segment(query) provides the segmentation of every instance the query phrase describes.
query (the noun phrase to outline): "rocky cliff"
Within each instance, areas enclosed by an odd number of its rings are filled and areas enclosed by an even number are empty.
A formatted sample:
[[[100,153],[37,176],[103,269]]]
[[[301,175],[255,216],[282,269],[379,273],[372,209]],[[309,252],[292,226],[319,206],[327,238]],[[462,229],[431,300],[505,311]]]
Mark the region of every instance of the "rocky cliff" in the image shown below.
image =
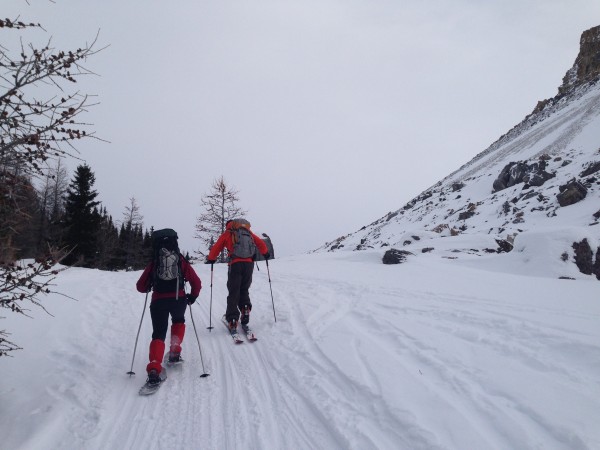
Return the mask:
[[[559,95],[564,95],[570,93],[573,89],[577,87],[598,79],[600,76],[600,26],[597,26],[583,32],[580,41],[580,50],[573,66],[567,72],[563,79],[563,83],[559,88]]]

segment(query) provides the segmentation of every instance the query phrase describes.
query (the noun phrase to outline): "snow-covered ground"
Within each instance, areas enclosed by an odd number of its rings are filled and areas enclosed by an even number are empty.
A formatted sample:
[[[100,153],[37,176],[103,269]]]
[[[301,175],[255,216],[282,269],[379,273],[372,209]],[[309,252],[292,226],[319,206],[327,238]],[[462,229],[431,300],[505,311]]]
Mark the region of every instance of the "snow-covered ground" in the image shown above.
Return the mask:
[[[35,308],[30,319],[9,313],[0,323],[24,349],[0,360],[0,448],[5,449],[568,449],[599,449],[600,445],[600,286],[594,277],[580,275],[576,281],[526,275],[527,249],[518,247],[509,254],[482,256],[460,254],[458,260],[425,254],[394,267],[381,264],[382,252],[372,251],[304,255],[271,261],[270,267],[277,322],[274,318],[265,262],[261,262],[251,290],[254,306],[251,322],[260,340],[235,347],[220,321],[226,296],[226,266],[215,266],[212,322],[215,328],[209,333],[210,266],[195,265],[204,286],[193,312],[208,378],[199,378],[204,370],[189,314],[184,348],[185,366],[170,370],[168,379],[155,396],[140,397],[137,392],[144,380],[151,329],[148,312],[144,318],[132,377],[127,377],[145,297],[133,288],[140,273],[114,273],[74,268],[59,274],[56,289],[79,300],[52,295],[43,302],[54,318]],[[557,272],[553,267],[539,273]]]

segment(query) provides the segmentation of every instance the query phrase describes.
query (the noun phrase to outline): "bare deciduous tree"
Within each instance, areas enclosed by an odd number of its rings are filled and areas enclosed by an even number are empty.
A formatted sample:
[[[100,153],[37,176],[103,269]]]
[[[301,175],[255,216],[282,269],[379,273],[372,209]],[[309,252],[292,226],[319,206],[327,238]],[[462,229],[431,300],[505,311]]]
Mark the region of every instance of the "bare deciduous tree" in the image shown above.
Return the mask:
[[[132,228],[143,225],[143,216],[141,215],[140,208],[135,197],[131,197],[129,205],[126,206],[123,215],[123,222],[126,226],[130,226]]]
[[[40,220],[38,240],[38,248],[42,248],[46,243],[55,244],[61,241],[61,232],[60,221],[64,214],[65,208],[65,196],[67,192],[69,180],[67,171],[63,164],[63,159],[59,158],[54,166],[50,168],[43,178],[38,192],[40,207]]]
[[[13,312],[28,316],[28,310],[25,306],[28,302],[45,310],[39,299],[40,294],[47,294],[51,292],[50,286],[56,275],[65,268],[56,268],[57,258],[61,256],[62,252],[55,252],[46,258],[25,264],[5,264],[0,267],[0,309],[5,308]],[[0,357],[8,355],[9,352],[20,349],[16,344],[7,339],[10,333],[0,329]]]
[[[0,306],[23,315],[25,310],[20,302],[28,301],[40,307],[39,296],[50,291],[49,284],[57,272],[53,266],[66,255],[54,249],[48,249],[48,255],[24,266],[15,263],[19,249],[10,249],[19,230],[16,225],[28,218],[23,202],[19,203],[19,191],[30,182],[30,175],[42,175],[47,168],[49,160],[67,156],[76,156],[75,141],[88,137],[94,137],[94,133],[89,131],[90,125],[81,121],[79,117],[92,105],[89,96],[78,91],[68,91],[67,86],[75,83],[78,77],[93,74],[82,65],[91,56],[99,51],[94,48],[97,37],[89,44],[75,50],[58,51],[51,47],[51,38],[41,49],[25,41],[24,37],[20,35],[20,45],[11,50],[6,44],[0,45],[0,189],[0,221],[2,257],[0,261]],[[20,33],[32,28],[42,28],[39,24],[22,22],[18,20],[0,19],[0,33],[13,32]],[[0,329],[0,357],[19,347],[6,339],[7,332]]]
[[[74,141],[94,135],[87,130],[89,124],[80,121],[79,117],[91,105],[89,96],[78,91],[67,92],[65,88],[67,84],[76,83],[76,78],[94,73],[82,66],[85,60],[99,51],[94,49],[96,38],[90,44],[73,51],[58,51],[51,47],[51,38],[44,47],[39,49],[32,44],[25,45],[22,39],[18,56],[13,57],[7,48],[0,46],[0,166],[5,170],[18,168],[24,173],[42,174],[49,159],[64,156],[74,156],[75,152]],[[0,21],[0,29],[21,29],[41,26],[38,24],[18,22],[7,19]],[[48,93],[46,98],[40,98],[44,93]],[[45,86],[50,88],[40,89]]]
[[[141,255],[136,255],[137,249],[141,250],[141,246],[134,245],[134,241],[137,239],[141,239],[141,232],[143,225],[143,216],[141,215],[140,208],[135,198],[131,196],[129,205],[126,206],[123,215],[123,227],[125,231],[125,265],[128,270],[139,257]]]
[[[224,232],[226,223],[230,219],[245,217],[246,212],[238,206],[239,199],[237,191],[228,185],[222,176],[213,182],[211,190],[208,194],[204,194],[201,199],[201,205],[204,211],[197,219],[195,237],[201,240],[208,250],[212,246],[218,237]],[[199,250],[195,252],[205,257],[207,253]],[[222,254],[219,261],[224,262],[224,255]]]

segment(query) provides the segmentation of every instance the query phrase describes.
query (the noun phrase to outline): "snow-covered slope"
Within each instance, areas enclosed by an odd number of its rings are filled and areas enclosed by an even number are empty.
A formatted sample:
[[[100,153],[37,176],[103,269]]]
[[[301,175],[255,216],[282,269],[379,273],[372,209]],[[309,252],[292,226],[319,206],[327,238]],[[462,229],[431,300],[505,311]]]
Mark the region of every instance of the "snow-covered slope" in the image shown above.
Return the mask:
[[[146,311],[133,368],[137,375],[128,378],[144,297],[133,288],[140,272],[120,273],[74,268],[58,273],[55,292],[42,301],[52,317],[35,308],[31,319],[11,313],[1,324],[24,349],[0,360],[0,450],[91,449],[428,449],[600,449],[600,284],[572,262],[585,253],[600,269],[600,181],[600,83],[578,83],[579,69],[570,71],[568,92],[542,103],[533,114],[478,156],[404,206],[352,234],[325,245],[321,250],[363,250],[359,252],[319,252],[270,262],[270,285],[264,261],[254,275],[252,324],[260,340],[235,346],[219,319],[225,307],[227,266],[215,266],[211,306],[209,266],[196,265],[205,287],[193,309],[196,331],[188,314],[183,368],[170,370],[166,383],[154,396],[140,397],[137,392],[144,380],[152,325]],[[382,265],[382,253],[393,246],[412,252],[408,265]],[[572,186],[576,201],[563,198]]]
[[[594,252],[599,247],[591,245],[600,235],[600,83],[585,86],[547,106],[544,110],[529,117],[478,156],[398,210],[389,213],[358,231],[325,244],[320,250],[349,250],[402,248],[416,254],[425,249],[437,254],[460,256],[458,252],[467,251],[458,237],[462,235],[478,235],[481,244],[470,250],[485,255],[487,249],[498,249],[497,240],[508,240],[522,247],[527,247],[530,234],[535,232],[536,240],[543,239],[544,230],[548,230],[548,245],[555,238],[559,229],[563,229],[573,240],[556,249],[556,253],[547,256],[558,259],[566,252],[570,261],[574,259],[572,244],[587,238]],[[521,182],[494,192],[494,183],[508,164],[522,161],[525,172],[541,169],[552,176],[539,186]],[[584,186],[587,194],[583,200],[568,206],[560,206],[558,198],[561,188],[573,180]],[[565,276],[560,272],[549,272],[548,276]]]
[[[597,425],[600,406],[600,306],[597,281],[546,280],[502,273],[502,266],[525,264],[523,253],[513,252],[495,256],[466,255],[456,262],[426,254],[406,265],[383,266],[378,251],[326,253],[273,260],[270,267],[277,323],[274,319],[266,267],[262,261],[254,276],[252,322],[260,340],[235,347],[225,329],[217,320],[225,308],[226,267],[217,264],[214,271],[213,330],[209,333],[210,266],[195,266],[205,285],[193,312],[208,378],[199,378],[204,371],[189,314],[184,349],[185,363],[181,370],[171,370],[164,386],[152,397],[141,397],[136,393],[143,382],[152,325],[146,312],[134,365],[135,377],[127,377],[145,297],[133,288],[140,273],[119,273],[73,268],[59,274],[55,289],[78,300],[51,294],[43,302],[54,318],[37,309],[32,320],[12,314],[2,323],[24,349],[0,360],[0,448],[9,450],[80,449],[474,449],[600,449],[600,430]],[[467,248],[477,244],[465,241]]]

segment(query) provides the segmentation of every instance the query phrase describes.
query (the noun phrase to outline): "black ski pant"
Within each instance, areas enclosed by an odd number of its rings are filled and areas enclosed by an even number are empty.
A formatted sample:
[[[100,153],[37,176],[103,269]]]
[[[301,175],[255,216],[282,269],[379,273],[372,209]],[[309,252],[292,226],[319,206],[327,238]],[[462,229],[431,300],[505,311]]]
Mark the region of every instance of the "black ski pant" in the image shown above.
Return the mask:
[[[186,297],[175,299],[176,298],[158,299],[152,302],[150,306],[150,311],[153,329],[152,339],[158,339],[165,341],[169,325],[168,320],[170,314],[172,319],[172,324],[181,323],[185,323],[185,315],[187,304]]]
[[[249,289],[251,285],[254,266],[254,262],[236,262],[229,266],[227,286],[228,290],[226,317],[226,321],[238,320],[240,315],[240,309],[247,304],[250,310],[252,306],[249,295]]]

